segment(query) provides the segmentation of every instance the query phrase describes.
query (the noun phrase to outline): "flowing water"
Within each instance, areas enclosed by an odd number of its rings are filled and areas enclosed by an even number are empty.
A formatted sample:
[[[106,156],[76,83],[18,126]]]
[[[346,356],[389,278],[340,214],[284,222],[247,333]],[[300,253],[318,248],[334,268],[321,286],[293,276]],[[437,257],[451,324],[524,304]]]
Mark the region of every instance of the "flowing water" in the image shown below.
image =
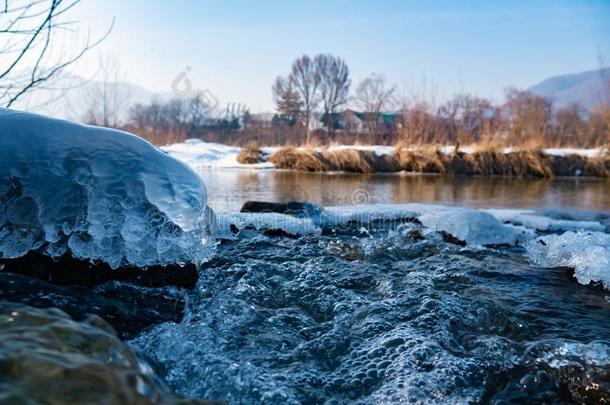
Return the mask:
[[[389,227],[378,221],[298,237],[274,236],[258,231],[241,232],[237,239],[221,243],[214,258],[205,265],[197,287],[187,294],[187,315],[181,323],[166,322],[142,333],[130,342],[161,364],[167,384],[184,396],[222,399],[232,404],[318,404],[419,402],[424,403],[599,403],[610,401],[610,297],[604,288],[577,284],[568,268],[534,265],[524,246],[465,247],[437,232],[427,232],[418,221],[394,223]],[[594,211],[609,231],[610,185],[607,181],[580,179],[541,181],[486,178],[448,178],[433,176],[332,175],[285,172],[202,171],[208,188],[211,206],[218,212],[236,212],[246,200],[284,201],[299,200],[325,205],[406,202],[429,202],[486,207],[532,207],[563,210],[562,218],[573,219],[566,212]]]

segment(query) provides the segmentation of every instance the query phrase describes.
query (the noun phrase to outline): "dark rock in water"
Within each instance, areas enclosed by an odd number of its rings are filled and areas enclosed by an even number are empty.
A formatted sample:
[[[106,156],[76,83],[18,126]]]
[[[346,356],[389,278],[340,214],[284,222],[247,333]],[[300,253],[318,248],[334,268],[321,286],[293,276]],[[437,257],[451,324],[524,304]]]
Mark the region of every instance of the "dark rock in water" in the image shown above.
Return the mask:
[[[195,264],[164,266],[153,266],[143,269],[135,267],[122,267],[114,270],[107,263],[93,263],[65,255],[56,260],[39,252],[31,251],[22,257],[11,259],[0,259],[0,270],[8,272],[23,274],[44,280],[54,284],[65,285],[80,285],[91,287],[113,280],[124,281],[144,286],[157,287],[170,285],[188,288],[193,288],[198,279],[198,270]]]
[[[16,259],[0,259],[0,299],[29,305],[40,308],[58,307],[77,320],[85,319],[90,313],[99,316],[114,327],[122,338],[127,339],[132,338],[144,329],[153,325],[168,321],[178,322],[183,318],[184,302],[184,294],[174,286],[192,288],[198,279],[198,271],[195,265],[181,266],[155,266],[143,269],[133,267],[113,269],[104,263],[94,264],[68,256],[63,256],[57,261],[38,252],[30,252],[26,255]]]
[[[460,246],[466,246],[467,244],[466,242],[452,235],[445,231],[441,231],[438,233],[440,233],[444,241]]]
[[[259,213],[277,213],[295,216],[310,217],[316,214],[320,211],[319,207],[313,204],[305,202],[296,202],[278,203],[254,201],[247,201],[242,207],[240,211],[242,212]]]
[[[111,326],[95,315],[79,323],[58,309],[43,310],[16,304],[0,302],[0,398],[0,403],[7,404],[45,403],[56,404],[220,404],[214,401],[190,400],[176,397],[154,372],[152,367],[141,357],[119,340]]]
[[[91,314],[97,315],[114,327],[122,339],[131,339],[144,329],[150,326],[167,321],[179,322],[183,316],[185,301],[181,290],[173,287],[153,288],[137,286],[115,281],[109,282],[92,289],[81,286],[57,286],[38,279],[14,273],[0,272],[0,300],[15,302],[39,308],[57,307],[77,320],[84,320]]]
[[[263,234],[267,236],[274,237],[296,238],[299,238],[299,235],[289,233],[281,229],[268,229],[264,231],[263,230]]]

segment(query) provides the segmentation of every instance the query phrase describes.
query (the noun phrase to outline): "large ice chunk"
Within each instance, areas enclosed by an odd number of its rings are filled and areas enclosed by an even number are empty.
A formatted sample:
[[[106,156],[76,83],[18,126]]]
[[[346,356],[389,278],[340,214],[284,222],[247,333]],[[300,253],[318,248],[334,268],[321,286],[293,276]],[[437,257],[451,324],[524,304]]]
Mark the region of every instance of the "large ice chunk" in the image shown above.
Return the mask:
[[[205,187],[201,179],[185,165],[170,157],[142,139],[121,131],[82,125],[26,113],[0,109],[0,257],[19,257],[36,248],[57,257],[68,251],[77,258],[104,261],[115,268],[124,265],[141,266],[203,261],[212,254],[213,244],[210,235],[215,215],[207,208]]]
[[[529,242],[526,246],[529,256],[535,263],[545,266],[567,266],[575,269],[574,275],[579,283],[587,285],[591,282],[601,282],[606,289],[610,289],[610,234],[598,232],[575,232],[569,231],[559,235],[548,235]]]
[[[514,245],[533,236],[527,229],[501,223],[492,215],[488,213],[472,209],[462,208],[445,209],[434,211],[430,210],[418,218],[425,227],[437,231],[443,231],[471,245],[485,246],[486,245]]]

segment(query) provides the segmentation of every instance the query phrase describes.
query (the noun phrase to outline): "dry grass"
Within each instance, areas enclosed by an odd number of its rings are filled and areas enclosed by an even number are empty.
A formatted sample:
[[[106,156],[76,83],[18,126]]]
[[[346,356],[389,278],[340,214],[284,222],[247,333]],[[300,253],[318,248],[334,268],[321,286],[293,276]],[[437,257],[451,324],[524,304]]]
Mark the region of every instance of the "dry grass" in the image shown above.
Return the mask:
[[[601,177],[610,177],[610,156],[606,157],[587,158],[582,156],[574,155],[569,155],[564,157],[559,157],[553,156],[549,157],[551,169],[554,174],[558,176],[573,176],[577,173],[584,176]]]
[[[434,147],[428,147],[426,148],[419,148],[416,150],[401,148],[396,149],[395,156],[398,162],[400,170],[403,170],[408,172],[427,173],[447,173],[446,159],[446,155],[442,154],[441,151]]]
[[[377,155],[372,151],[352,150],[339,150],[335,151],[325,150],[321,152],[322,156],[330,170],[334,170],[359,173],[388,172],[395,172],[400,170],[398,162],[393,156],[382,155],[382,156]]]
[[[273,163],[277,168],[284,169],[290,169],[303,171],[322,172],[328,170],[320,153],[314,150],[302,150],[292,147],[287,147],[285,148],[281,148],[269,157],[269,161]]]
[[[495,175],[519,177],[553,177],[553,173],[551,169],[549,157],[543,154],[539,151],[522,151],[507,153],[494,151],[484,152],[477,152],[463,156],[464,161],[469,165],[472,174],[485,175]]]
[[[477,175],[492,175],[512,177],[526,177],[549,178],[556,176],[571,176],[578,175],[600,177],[610,177],[610,157],[588,158],[576,155],[560,156],[548,156],[537,148],[506,153],[491,145],[486,145],[485,150],[481,148],[470,154],[454,151],[448,154],[443,153],[435,147],[413,149],[402,147],[397,149],[393,155],[377,155],[373,152],[350,149],[332,151],[327,149],[320,151],[313,149],[297,149],[290,147],[280,149],[268,159],[279,168],[306,171],[340,171],[362,173],[406,171],[416,173],[458,174]]]
[[[239,154],[236,159],[239,163],[246,164],[254,164],[258,163],[262,161],[263,155],[256,141],[252,141],[248,143],[241,149]]]

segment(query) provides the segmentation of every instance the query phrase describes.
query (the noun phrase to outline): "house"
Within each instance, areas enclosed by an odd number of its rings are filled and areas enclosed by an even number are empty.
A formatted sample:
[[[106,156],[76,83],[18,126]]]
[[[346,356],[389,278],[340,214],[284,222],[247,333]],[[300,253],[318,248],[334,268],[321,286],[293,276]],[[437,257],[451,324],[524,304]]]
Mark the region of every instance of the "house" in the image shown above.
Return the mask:
[[[345,111],[333,113],[332,117],[333,127],[336,130],[352,133],[364,133],[369,131],[369,125],[374,122],[378,128],[384,128],[385,132],[391,130],[399,125],[399,114],[393,113],[360,112],[349,109],[343,110]],[[327,127],[327,114],[322,114],[320,121],[323,127]]]
[[[273,125],[275,114],[273,113],[258,113],[256,114],[248,114],[244,116],[243,121],[243,129],[258,129],[271,128]]]

